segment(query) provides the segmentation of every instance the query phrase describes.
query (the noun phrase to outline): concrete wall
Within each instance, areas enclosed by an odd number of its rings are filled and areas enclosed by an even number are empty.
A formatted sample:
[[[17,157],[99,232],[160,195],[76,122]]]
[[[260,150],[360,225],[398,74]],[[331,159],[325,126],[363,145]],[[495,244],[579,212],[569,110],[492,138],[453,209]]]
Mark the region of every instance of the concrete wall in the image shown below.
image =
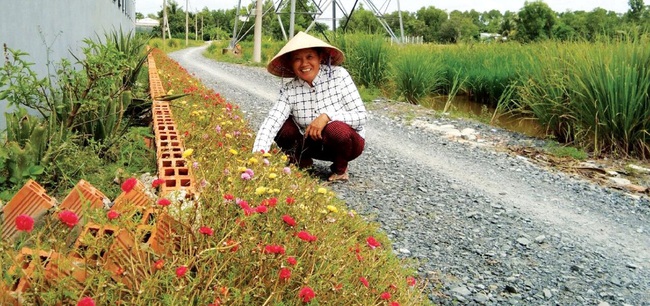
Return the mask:
[[[121,29],[126,33],[135,29],[135,0],[0,0],[0,48],[4,43],[11,49],[17,49],[29,53],[24,59],[35,64],[32,69],[42,77],[46,77],[48,58],[51,63],[57,63],[63,58],[73,59],[71,52],[78,56],[82,55],[81,49],[85,38],[95,39],[99,37],[103,39],[105,33]],[[7,111],[7,101],[0,101],[0,130],[4,130],[6,126],[3,113]],[[2,59],[4,65],[4,55]]]

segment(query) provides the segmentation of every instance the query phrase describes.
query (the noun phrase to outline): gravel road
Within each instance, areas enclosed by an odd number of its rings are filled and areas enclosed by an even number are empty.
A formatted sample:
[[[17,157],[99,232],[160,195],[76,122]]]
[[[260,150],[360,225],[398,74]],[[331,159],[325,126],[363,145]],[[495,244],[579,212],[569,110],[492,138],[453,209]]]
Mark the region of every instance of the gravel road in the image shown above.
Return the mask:
[[[541,169],[522,157],[512,156],[475,141],[462,142],[447,138],[424,127],[451,124],[459,129],[474,128],[482,139],[499,138],[517,141],[521,136],[499,129],[471,122],[425,116],[405,119],[394,114],[381,101],[368,104],[369,114],[365,153],[350,164],[350,182],[330,185],[348,205],[370,220],[378,222],[391,239],[395,254],[416,263],[422,280],[429,284],[428,296],[435,303],[445,305],[461,304],[480,305],[514,304],[525,305],[650,305],[650,203],[647,196],[635,197],[573,178],[566,174]],[[170,56],[206,85],[241,107],[255,131],[277,97],[282,80],[269,74],[263,69],[216,62],[202,57],[203,46],[174,52]],[[328,165],[317,163],[323,170]]]

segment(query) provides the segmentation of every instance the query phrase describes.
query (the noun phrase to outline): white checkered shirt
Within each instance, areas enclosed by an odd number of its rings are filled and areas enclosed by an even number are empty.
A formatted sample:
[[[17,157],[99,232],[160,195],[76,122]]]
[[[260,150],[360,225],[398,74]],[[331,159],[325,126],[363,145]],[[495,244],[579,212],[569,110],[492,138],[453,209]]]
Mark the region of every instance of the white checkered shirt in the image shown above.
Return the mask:
[[[274,138],[284,123],[291,114],[303,134],[307,126],[322,113],[327,114],[331,121],[341,121],[346,123],[358,132],[361,137],[365,137],[364,126],[367,120],[366,110],[358,91],[351,77],[345,68],[338,66],[331,66],[321,65],[318,73],[312,83],[313,87],[303,80],[296,78],[284,84],[280,91],[279,98],[260,127],[253,148],[253,152],[263,151],[269,151]]]

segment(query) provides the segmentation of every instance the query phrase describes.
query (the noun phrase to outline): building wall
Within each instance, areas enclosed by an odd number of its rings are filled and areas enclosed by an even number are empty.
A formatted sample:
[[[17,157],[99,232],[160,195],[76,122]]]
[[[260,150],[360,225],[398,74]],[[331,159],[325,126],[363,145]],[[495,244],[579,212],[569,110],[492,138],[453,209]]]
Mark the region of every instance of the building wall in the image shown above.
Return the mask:
[[[47,76],[48,66],[48,60],[52,63],[57,63],[63,58],[74,60],[71,53],[77,56],[82,56],[83,40],[87,38],[95,39],[104,38],[104,34],[112,31],[121,29],[125,32],[134,31],[135,25],[135,0],[0,0],[0,47],[5,44],[12,49],[17,49],[30,54],[22,59],[35,63],[32,69],[42,77]],[[6,101],[0,101],[0,111],[4,114],[7,110]],[[0,130],[5,129],[4,115],[0,115]],[[4,65],[4,55],[2,59]]]

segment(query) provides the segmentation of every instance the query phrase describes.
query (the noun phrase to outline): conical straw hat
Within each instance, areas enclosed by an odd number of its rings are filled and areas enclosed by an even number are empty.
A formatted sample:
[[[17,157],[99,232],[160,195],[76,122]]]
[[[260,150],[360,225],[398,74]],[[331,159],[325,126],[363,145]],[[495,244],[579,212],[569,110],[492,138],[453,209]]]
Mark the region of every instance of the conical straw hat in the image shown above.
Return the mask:
[[[297,50],[309,48],[320,48],[328,53],[330,57],[330,65],[339,65],[344,61],[345,57],[341,50],[319,39],[300,31],[290,40],[287,43],[271,61],[267,64],[267,70],[272,74],[280,77],[291,78],[296,76],[289,64],[284,58],[285,55]]]

